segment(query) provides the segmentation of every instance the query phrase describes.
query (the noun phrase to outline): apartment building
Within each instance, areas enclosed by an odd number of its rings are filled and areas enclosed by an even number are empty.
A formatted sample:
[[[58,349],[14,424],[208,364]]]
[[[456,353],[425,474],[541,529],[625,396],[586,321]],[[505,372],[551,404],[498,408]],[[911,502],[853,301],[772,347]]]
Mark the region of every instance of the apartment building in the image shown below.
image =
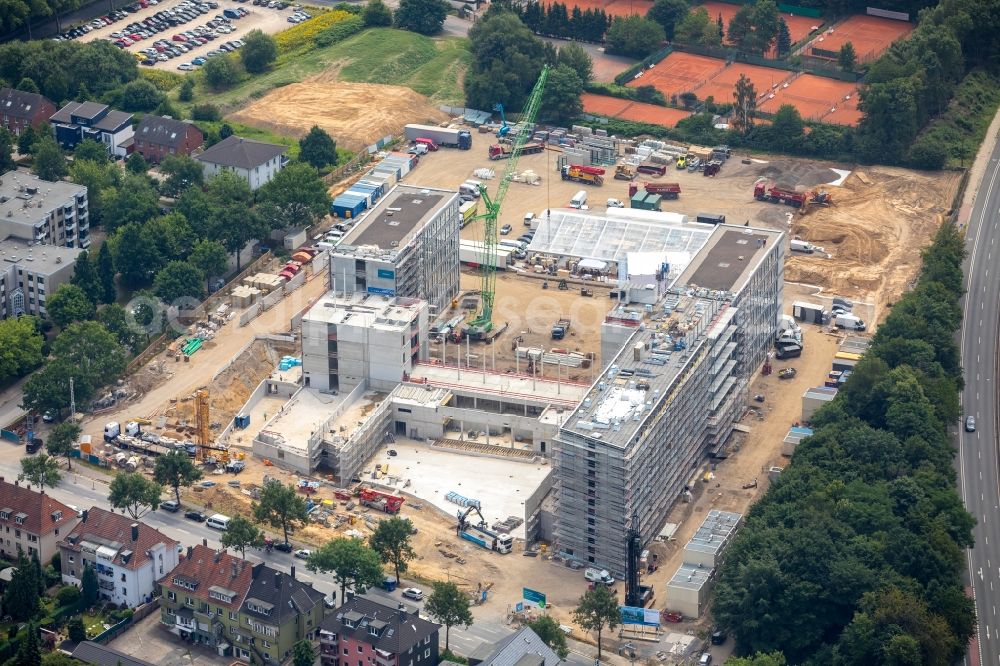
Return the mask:
[[[141,154],[146,161],[152,164],[158,164],[169,155],[189,155],[204,143],[204,137],[201,131],[191,123],[153,114],[146,114],[135,129],[135,151]]]
[[[96,506],[83,512],[81,521],[58,543],[63,583],[81,586],[84,568],[90,565],[97,574],[100,598],[116,604],[134,607],[151,601],[155,594],[157,583],[177,566],[179,542],[145,524]]]
[[[285,146],[247,139],[233,135],[213,145],[195,157],[203,166],[205,177],[209,179],[219,173],[226,171],[233,172],[248,181],[251,190],[256,190],[271,180],[288,163],[284,155],[287,149]]]
[[[281,664],[287,660],[295,643],[303,639],[313,639],[323,619],[325,609],[322,593],[295,578],[295,566],[286,574],[260,563],[252,564],[224,551],[211,549],[205,543],[188,548],[177,567],[162,580],[161,623],[172,633],[184,639],[213,648],[218,654],[257,664]]]
[[[47,296],[62,284],[72,279],[76,259],[83,250],[60,247],[34,245],[14,237],[0,240],[0,319],[25,315],[47,317],[45,306]]]
[[[51,182],[42,180],[25,170],[20,169],[0,175],[0,239],[13,236],[35,244],[85,249],[90,245],[88,192],[86,187],[64,181]]]
[[[359,292],[380,295],[418,298],[428,301],[432,317],[445,312],[457,294],[460,270],[459,251],[460,220],[458,194],[452,191],[400,183],[382,197],[366,216],[362,218],[330,252],[331,285],[334,292],[349,293]]]
[[[419,617],[418,613],[410,613],[403,604],[393,608],[363,597],[356,597],[340,607],[322,622],[319,633],[321,666],[436,666],[439,661],[439,625]]]
[[[107,105],[90,102],[74,102],[67,104],[49,118],[57,143],[66,150],[74,150],[77,144],[89,138],[104,145],[112,157],[119,158],[125,157],[132,151],[134,131],[132,123],[133,114],[110,109]]]
[[[39,127],[46,122],[57,110],[56,106],[42,94],[27,92],[5,87],[0,89],[0,119],[2,126],[10,130],[13,134],[18,135],[28,127]]]
[[[362,384],[373,390],[390,391],[412,372],[415,362],[428,358],[428,306],[426,302],[414,299],[388,297],[356,292],[344,295],[326,294],[302,317],[303,371],[303,386],[320,390],[348,392]]]
[[[76,511],[46,494],[35,491],[17,481],[10,483],[0,476],[0,557],[14,561],[21,552],[30,557],[37,557],[42,564],[48,563],[58,550],[57,542],[79,522]]]
[[[557,512],[553,523],[558,554],[583,564],[600,566],[622,577],[625,571],[625,533],[636,526],[646,543],[662,528],[669,510],[707,454],[720,450],[747,401],[749,380],[766,358],[777,332],[781,313],[784,255],[784,234],[768,230],[720,225],[712,229],[689,257],[674,256],[670,283],[659,300],[649,307],[618,306],[607,315],[601,334],[623,341],[583,400],[560,427],[555,450]]]

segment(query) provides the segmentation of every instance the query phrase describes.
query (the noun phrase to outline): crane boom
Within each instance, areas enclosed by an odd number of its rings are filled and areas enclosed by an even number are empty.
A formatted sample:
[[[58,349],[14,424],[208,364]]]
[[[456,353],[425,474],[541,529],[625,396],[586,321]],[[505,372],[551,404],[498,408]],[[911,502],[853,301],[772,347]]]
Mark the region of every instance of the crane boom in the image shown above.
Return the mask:
[[[520,131],[513,142],[512,152],[493,196],[489,195],[484,185],[479,185],[486,212],[474,219],[484,219],[484,256],[481,267],[481,308],[478,314],[468,325],[467,334],[474,339],[481,339],[488,335],[493,328],[492,314],[495,296],[496,262],[498,240],[497,231],[497,221],[501,207],[514,174],[523,148],[530,138],[528,132]],[[521,118],[523,127],[532,124],[537,116],[549,70],[548,66],[544,65],[524,107]]]

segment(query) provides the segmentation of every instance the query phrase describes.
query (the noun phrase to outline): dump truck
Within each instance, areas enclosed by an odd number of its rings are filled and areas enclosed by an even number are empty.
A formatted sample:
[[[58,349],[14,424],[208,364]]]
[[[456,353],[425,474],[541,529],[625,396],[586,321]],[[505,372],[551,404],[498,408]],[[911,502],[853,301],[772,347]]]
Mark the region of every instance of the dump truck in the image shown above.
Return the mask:
[[[359,502],[361,505],[377,509],[388,514],[398,514],[405,500],[403,497],[393,495],[365,488],[359,490]]]
[[[490,146],[488,155],[489,159],[494,161],[508,158],[512,155],[514,147],[509,144],[495,144]],[[521,152],[524,155],[541,153],[544,149],[544,144],[535,142],[531,142],[524,145]]]
[[[647,183],[642,184],[644,189],[647,193],[660,195],[664,199],[678,199],[682,189],[678,183]],[[631,199],[638,191],[638,183],[632,183],[629,187],[629,195]]]
[[[805,204],[809,196],[807,193],[784,189],[776,186],[769,186],[763,182],[758,182],[754,188],[754,198],[759,201],[788,205],[797,208],[799,208]]]
[[[570,318],[561,318],[552,326],[551,333],[551,338],[556,340],[564,338],[570,328],[571,322]]]
[[[562,167],[561,176],[562,180],[566,180],[597,185],[603,185],[605,171],[603,168],[580,165],[566,165]]]
[[[447,128],[416,124],[407,124],[404,129],[405,138],[410,141],[422,138],[430,139],[439,146],[454,147],[464,150],[471,149],[472,143],[470,130]]]
[[[637,170],[640,173],[659,176],[665,175],[667,167],[661,164],[647,163],[649,162],[638,165]]]

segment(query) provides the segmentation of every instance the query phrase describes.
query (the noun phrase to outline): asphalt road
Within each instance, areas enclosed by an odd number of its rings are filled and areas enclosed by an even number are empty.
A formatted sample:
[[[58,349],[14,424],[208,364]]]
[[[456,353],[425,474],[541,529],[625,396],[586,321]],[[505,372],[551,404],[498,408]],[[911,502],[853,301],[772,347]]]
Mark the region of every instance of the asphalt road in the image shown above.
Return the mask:
[[[970,433],[961,428],[959,434],[959,485],[965,505],[978,522],[973,531],[976,546],[968,552],[968,582],[975,597],[979,633],[973,640],[965,661],[974,665],[1000,662],[1000,511],[1000,454],[998,448],[997,374],[1000,303],[1000,270],[991,258],[994,251],[1000,256],[1000,150],[1000,144],[993,150],[979,189],[967,230],[966,290],[961,346],[965,379],[965,387],[962,398],[964,413],[976,417],[976,431]]]

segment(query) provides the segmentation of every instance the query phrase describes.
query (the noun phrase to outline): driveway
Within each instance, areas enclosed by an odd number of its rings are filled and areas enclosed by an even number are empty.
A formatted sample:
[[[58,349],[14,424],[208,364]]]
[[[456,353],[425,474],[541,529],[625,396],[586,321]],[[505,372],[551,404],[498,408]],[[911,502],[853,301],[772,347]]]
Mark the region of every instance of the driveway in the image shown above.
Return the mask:
[[[143,659],[159,666],[227,666],[233,662],[233,658],[220,657],[213,651],[201,646],[186,643],[166,630],[160,624],[160,614],[158,610],[142,620],[135,626],[124,632],[108,645],[113,648],[134,657]]]

